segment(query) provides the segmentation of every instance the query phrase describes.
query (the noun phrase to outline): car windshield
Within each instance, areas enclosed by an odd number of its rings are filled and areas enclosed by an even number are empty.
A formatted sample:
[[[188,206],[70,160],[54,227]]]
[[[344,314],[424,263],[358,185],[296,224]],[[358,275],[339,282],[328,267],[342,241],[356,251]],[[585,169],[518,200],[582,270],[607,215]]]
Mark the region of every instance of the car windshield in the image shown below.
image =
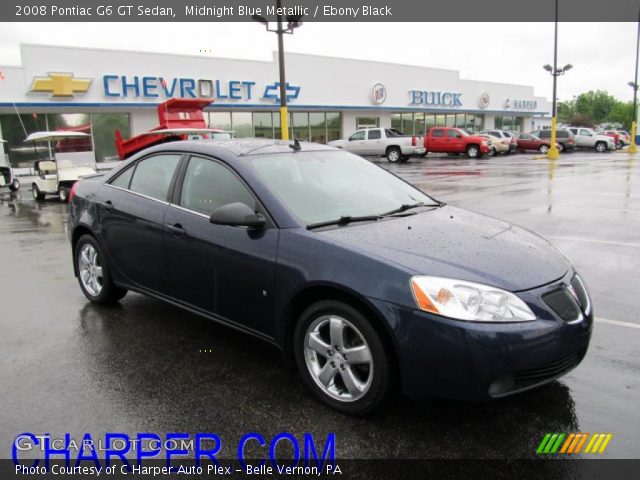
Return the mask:
[[[405,206],[424,203],[430,205],[437,203],[432,198],[383,169],[360,157],[344,151],[321,151],[257,155],[249,157],[253,166],[262,180],[281,200],[298,219],[306,225],[332,221],[344,217],[357,217],[383,214]]]

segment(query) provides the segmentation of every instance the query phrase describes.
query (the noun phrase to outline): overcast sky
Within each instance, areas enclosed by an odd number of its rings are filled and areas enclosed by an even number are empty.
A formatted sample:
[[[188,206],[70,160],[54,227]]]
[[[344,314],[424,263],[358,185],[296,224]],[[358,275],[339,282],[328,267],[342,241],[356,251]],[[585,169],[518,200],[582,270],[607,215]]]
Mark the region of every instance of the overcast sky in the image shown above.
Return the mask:
[[[291,36],[286,36],[285,49],[290,52],[314,54],[381,61],[459,70],[463,79],[481,80],[533,85],[537,94],[551,99],[551,77],[541,66],[553,61],[553,23],[306,23]],[[266,32],[262,26],[254,23],[75,23],[0,23],[0,65],[20,65],[19,43],[34,43],[149,51],[247,59],[270,60],[276,47],[276,35]],[[591,89],[604,89],[622,100],[632,99],[632,89],[626,84],[634,78],[637,23],[559,23],[559,67],[571,62],[575,68],[559,79],[558,95],[562,100]]]

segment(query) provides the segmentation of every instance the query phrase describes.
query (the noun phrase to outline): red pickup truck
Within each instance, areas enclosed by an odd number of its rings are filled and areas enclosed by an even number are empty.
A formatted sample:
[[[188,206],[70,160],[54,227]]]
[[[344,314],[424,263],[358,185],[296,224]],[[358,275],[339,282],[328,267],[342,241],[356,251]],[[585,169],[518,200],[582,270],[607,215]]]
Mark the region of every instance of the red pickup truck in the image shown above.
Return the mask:
[[[443,153],[466,153],[469,158],[476,158],[486,154],[491,150],[487,140],[481,137],[471,135],[460,129],[456,128],[432,127],[424,137],[423,144],[426,152]]]

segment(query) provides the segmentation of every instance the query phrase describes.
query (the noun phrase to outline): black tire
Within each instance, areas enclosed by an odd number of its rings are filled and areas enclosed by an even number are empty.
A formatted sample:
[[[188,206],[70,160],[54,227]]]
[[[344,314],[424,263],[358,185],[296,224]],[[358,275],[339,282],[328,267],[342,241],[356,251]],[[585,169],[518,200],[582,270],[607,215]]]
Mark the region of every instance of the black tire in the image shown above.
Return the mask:
[[[560,143],[558,145],[558,151],[560,152],[564,152],[565,150],[564,144]]]
[[[540,145],[539,149],[538,149],[541,154],[546,154],[548,152],[549,148],[550,147],[544,144],[542,145]]]
[[[13,178],[12,181],[9,186],[10,191],[16,192],[15,191],[19,190],[20,186],[20,183],[18,179],[17,178]]]
[[[597,142],[596,141],[595,148],[596,152],[601,153],[607,151],[607,146],[605,142],[601,141]]]
[[[402,155],[400,148],[396,147],[389,147],[386,152],[386,156],[388,161],[391,163],[396,163],[400,161],[401,161]]]
[[[67,203],[69,198],[69,188],[68,188],[64,186],[60,186],[58,192],[59,200],[63,203]]]
[[[402,156],[400,160],[401,163],[407,163],[409,161],[410,157],[408,156]]]
[[[618,150],[623,148],[624,147],[624,143],[620,140],[616,143],[616,149],[618,149]]]
[[[365,415],[372,412],[381,406],[388,397],[391,387],[391,369],[388,356],[379,334],[362,313],[350,305],[339,301],[331,300],[324,300],[311,305],[302,313],[297,322],[294,334],[294,352],[297,368],[306,386],[319,401],[332,408],[343,413],[356,416]],[[307,331],[312,324],[322,318],[327,316],[340,317],[355,326],[369,348],[373,368],[368,371],[368,375],[372,375],[368,389],[361,398],[354,400],[341,400],[334,398],[317,384],[315,378],[307,365],[305,351]],[[340,369],[336,367],[332,382],[343,382]],[[328,357],[325,363],[330,363]],[[335,351],[341,353],[339,348]]]
[[[34,199],[40,201],[45,199],[45,194],[40,191],[37,185],[38,184],[33,184],[32,187],[32,194]]]
[[[469,158],[478,158],[480,155],[480,150],[478,146],[476,145],[469,145],[466,150],[466,153]]]
[[[80,287],[85,296],[94,304],[103,305],[115,303],[126,295],[127,291],[126,289],[118,287],[113,284],[108,266],[102,259],[104,259],[102,248],[93,236],[87,234],[80,237],[76,243],[74,249],[74,259],[77,276]],[[81,253],[85,245],[91,245],[97,254],[97,258],[102,269],[102,280],[101,289],[98,294],[92,294],[84,284],[80,273],[81,269],[80,260]]]

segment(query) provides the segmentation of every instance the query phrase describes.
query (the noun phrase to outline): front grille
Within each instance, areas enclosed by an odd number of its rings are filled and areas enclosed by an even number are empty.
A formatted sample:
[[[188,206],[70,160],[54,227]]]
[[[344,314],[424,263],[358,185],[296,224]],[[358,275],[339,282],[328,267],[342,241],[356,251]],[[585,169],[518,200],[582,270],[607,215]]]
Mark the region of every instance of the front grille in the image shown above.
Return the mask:
[[[583,311],[588,315],[590,310],[590,304],[587,292],[585,287],[581,279],[578,275],[574,275],[571,281],[571,284],[581,306]]]
[[[582,349],[570,355],[553,362],[548,363],[539,367],[529,369],[521,370],[514,372],[513,377],[517,388],[523,388],[529,385],[536,384],[559,376],[577,366],[584,356],[586,350]]]
[[[566,322],[569,322],[579,320],[582,316],[579,305],[578,305],[576,300],[566,287],[562,287],[546,294],[541,297],[544,301],[560,318]]]

